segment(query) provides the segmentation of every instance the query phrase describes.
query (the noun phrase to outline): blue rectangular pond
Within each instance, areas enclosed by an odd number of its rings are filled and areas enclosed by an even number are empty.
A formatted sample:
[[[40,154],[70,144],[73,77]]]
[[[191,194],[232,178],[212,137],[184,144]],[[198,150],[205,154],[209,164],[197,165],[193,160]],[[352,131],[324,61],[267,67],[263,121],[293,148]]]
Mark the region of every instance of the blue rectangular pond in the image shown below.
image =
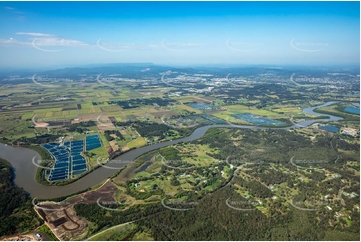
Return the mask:
[[[330,132],[334,132],[335,133],[339,131],[339,128],[336,126],[330,125],[326,125],[328,126],[319,126],[320,129],[325,130]]]
[[[243,113],[245,114],[234,114],[230,115],[238,119],[241,119],[247,122],[257,125],[273,125],[277,126],[284,125],[284,123],[282,122],[270,119],[253,114],[247,113]]]

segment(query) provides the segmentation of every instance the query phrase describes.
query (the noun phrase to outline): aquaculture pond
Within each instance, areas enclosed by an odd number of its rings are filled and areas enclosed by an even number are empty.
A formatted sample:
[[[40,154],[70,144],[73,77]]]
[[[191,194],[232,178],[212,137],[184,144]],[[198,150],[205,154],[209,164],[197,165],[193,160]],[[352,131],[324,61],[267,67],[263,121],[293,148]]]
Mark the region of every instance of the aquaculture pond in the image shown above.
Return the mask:
[[[86,160],[81,154],[84,150],[84,146],[86,146],[86,151],[101,147],[100,139],[99,139],[98,135],[93,135],[91,136],[87,136],[85,140],[86,145],[84,145],[84,140],[77,140],[69,142],[65,142],[64,144],[54,143],[50,143],[42,145],[51,155],[55,161],[54,167],[46,174],[50,174],[49,181],[55,181],[68,179],[72,176],[78,175],[86,172],[87,168]]]
[[[284,125],[284,123],[279,121],[274,120],[264,117],[259,116],[254,114],[245,113],[243,114],[234,114],[230,115],[238,119],[241,119],[250,123],[252,123],[256,125],[274,125],[279,126]]]
[[[190,103],[186,105],[188,105],[188,106],[193,108],[196,109],[200,110],[211,109],[218,109],[217,107],[212,105],[201,103]]]
[[[334,132],[335,133],[339,131],[339,128],[336,126],[330,125],[326,125],[328,126],[319,126],[320,129],[325,130],[330,132]]]

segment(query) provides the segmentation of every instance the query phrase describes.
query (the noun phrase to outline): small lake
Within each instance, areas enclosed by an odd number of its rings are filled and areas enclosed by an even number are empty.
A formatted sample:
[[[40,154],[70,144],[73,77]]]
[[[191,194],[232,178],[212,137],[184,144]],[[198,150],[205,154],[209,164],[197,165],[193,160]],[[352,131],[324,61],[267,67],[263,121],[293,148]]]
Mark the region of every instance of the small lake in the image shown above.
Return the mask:
[[[137,173],[138,173],[146,170],[152,163],[153,162],[148,162],[142,166],[136,171],[134,172]]]
[[[344,109],[344,111],[351,113],[360,115],[360,108],[350,107],[352,106],[346,106]]]
[[[201,110],[210,109],[217,109],[217,107],[212,105],[200,103],[190,103],[186,105],[195,109]]]
[[[339,131],[339,128],[337,126],[329,125],[327,126],[319,126],[320,129],[325,130],[330,132],[334,132],[335,133]]]

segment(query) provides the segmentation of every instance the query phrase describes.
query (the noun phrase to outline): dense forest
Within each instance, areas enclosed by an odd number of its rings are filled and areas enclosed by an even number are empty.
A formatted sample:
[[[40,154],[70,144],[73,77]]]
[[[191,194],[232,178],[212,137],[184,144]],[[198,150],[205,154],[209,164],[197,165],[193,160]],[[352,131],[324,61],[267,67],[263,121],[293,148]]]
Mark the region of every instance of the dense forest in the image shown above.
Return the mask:
[[[95,233],[106,228],[126,222],[133,221],[141,228],[145,228],[150,229],[152,237],[157,241],[188,240],[241,240],[339,240],[359,240],[359,235],[357,225],[348,228],[342,232],[337,228],[333,228],[325,222],[325,219],[319,220],[316,218],[323,212],[308,212],[302,211],[292,208],[286,209],[281,202],[273,204],[272,215],[268,217],[258,210],[246,211],[241,211],[233,209],[227,206],[226,201],[229,198],[241,200],[244,199],[232,190],[232,186],[226,186],[212,194],[198,200],[194,209],[186,211],[176,211],[164,208],[159,204],[136,206],[124,211],[109,211],[101,208],[95,204],[79,204],[75,205],[75,209],[78,215],[85,218],[89,221],[96,223],[96,227],[92,229],[91,233]]]
[[[117,137],[118,138],[121,140],[125,140],[125,139],[122,134],[121,134],[119,130],[105,130],[104,132],[105,138],[109,141],[111,141],[115,139],[115,138],[111,136],[111,134],[115,134]]]
[[[13,184],[13,173],[11,165],[7,161],[0,159],[0,227],[0,236],[15,234],[34,229],[39,226],[42,222],[37,216],[34,210],[32,204],[31,199],[27,193],[22,189]]]
[[[129,121],[127,122],[118,122],[115,124],[119,127],[125,127],[130,125],[143,137],[157,137],[161,140],[165,138],[171,134],[175,132],[179,133],[180,135],[185,136],[189,134],[193,130],[189,129],[178,129],[176,130],[164,124],[161,124],[153,122]]]
[[[52,142],[57,140],[61,135],[47,134],[43,134],[33,137],[22,137],[14,141],[13,144],[31,145],[32,144],[42,144]]]
[[[136,98],[138,99],[133,99],[117,101],[109,101],[108,104],[116,104],[123,108],[124,109],[128,109],[140,107],[142,105],[151,105],[166,106],[170,104],[175,103],[175,101],[171,99],[166,98],[152,97],[153,98],[142,99]]]
[[[83,122],[71,124],[67,126],[67,130],[70,132],[74,132],[83,133],[86,131],[88,131],[90,130],[86,127],[96,126],[96,125],[95,121],[86,121],[88,122]]]

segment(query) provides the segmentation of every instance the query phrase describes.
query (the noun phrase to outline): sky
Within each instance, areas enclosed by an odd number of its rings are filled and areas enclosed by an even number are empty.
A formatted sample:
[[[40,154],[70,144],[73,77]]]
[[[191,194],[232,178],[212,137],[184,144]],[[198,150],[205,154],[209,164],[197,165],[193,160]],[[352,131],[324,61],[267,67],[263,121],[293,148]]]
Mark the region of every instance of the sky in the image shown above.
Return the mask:
[[[359,64],[360,56],[360,2],[354,2],[0,2],[0,68],[49,67],[58,67],[105,63],[133,63],[148,62],[164,65],[240,64],[288,65],[286,64],[316,65]]]

